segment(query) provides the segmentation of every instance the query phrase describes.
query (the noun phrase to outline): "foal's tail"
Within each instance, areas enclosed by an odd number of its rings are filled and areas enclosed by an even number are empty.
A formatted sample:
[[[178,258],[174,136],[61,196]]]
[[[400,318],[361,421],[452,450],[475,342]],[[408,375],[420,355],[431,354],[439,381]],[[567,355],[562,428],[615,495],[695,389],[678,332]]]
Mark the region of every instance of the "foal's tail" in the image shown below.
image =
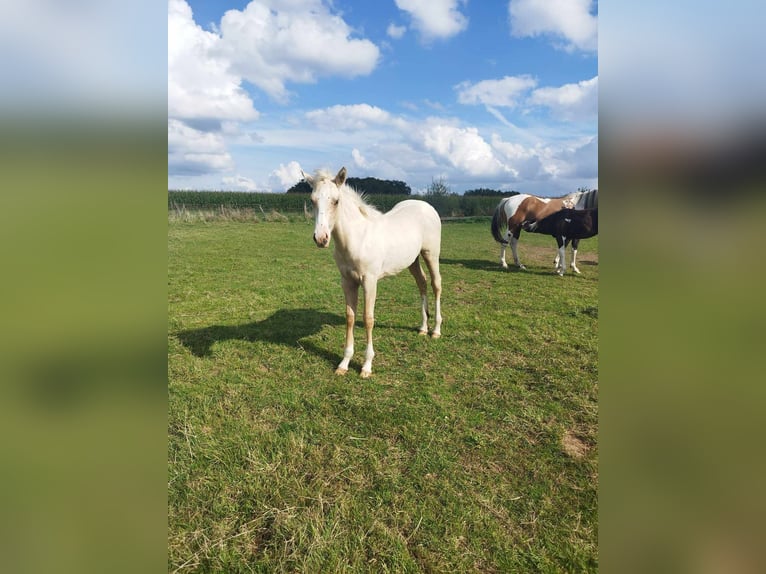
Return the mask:
[[[494,213],[491,225],[492,234],[495,240],[503,245],[507,245],[509,243],[502,236],[501,231],[507,227],[507,222],[505,216],[505,200],[502,200],[498,205]]]

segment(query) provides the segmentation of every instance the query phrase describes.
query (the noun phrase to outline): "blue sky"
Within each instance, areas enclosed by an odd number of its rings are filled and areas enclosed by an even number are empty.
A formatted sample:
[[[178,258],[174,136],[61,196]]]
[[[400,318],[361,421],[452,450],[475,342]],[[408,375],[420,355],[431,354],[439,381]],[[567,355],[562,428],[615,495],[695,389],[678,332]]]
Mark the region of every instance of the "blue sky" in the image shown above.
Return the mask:
[[[301,169],[308,172],[323,167],[334,171],[346,165],[350,176],[403,180],[420,193],[435,179],[442,177],[455,193],[479,187],[517,190],[551,197],[598,184],[598,122],[597,3],[586,0],[380,0],[367,2],[343,0],[270,0],[238,1],[168,0],[168,188],[248,190],[282,192],[298,181]]]

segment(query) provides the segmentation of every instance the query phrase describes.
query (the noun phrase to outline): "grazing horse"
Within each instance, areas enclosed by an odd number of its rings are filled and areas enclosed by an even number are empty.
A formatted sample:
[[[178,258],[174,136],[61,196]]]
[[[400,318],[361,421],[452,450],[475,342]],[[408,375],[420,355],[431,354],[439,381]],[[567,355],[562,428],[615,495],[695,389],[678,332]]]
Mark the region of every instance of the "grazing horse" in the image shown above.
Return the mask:
[[[422,318],[419,334],[428,334],[427,280],[420,264],[421,255],[428,267],[435,299],[435,324],[431,336],[435,338],[441,337],[441,277],[439,269],[439,260],[441,241],[441,221],[433,207],[424,201],[406,199],[384,214],[370,205],[357,193],[345,183],[347,173],[344,166],[335,177],[321,169],[312,176],[301,173],[312,188],[311,200],[313,204],[315,218],[314,241],[319,248],[327,248],[332,238],[335,244],[334,257],[339,270],[346,303],[346,342],[343,357],[335,372],[340,375],[347,373],[354,350],[354,329],[359,286],[364,290],[364,321],[367,343],[365,358],[360,374],[365,379],[372,374],[374,310],[378,280],[408,268],[414,277],[420,291]]]
[[[520,263],[517,252],[517,243],[524,223],[541,219],[563,209],[580,209],[594,208],[598,206],[598,189],[580,192],[575,192],[561,198],[542,198],[526,194],[519,194],[505,198],[498,204],[494,214],[491,226],[491,230],[495,240],[501,244],[500,264],[504,268],[509,268],[505,257],[506,247],[510,243],[515,265],[521,269],[525,269],[524,265]],[[573,263],[576,259],[577,244],[573,242]],[[504,227],[508,229],[504,238],[501,232]],[[558,265],[558,261],[554,261],[554,265]]]
[[[568,240],[577,240],[592,237],[598,234],[598,208],[581,210],[563,209],[544,218],[531,222],[524,222],[522,225],[525,231],[550,235],[556,239],[558,247],[557,264],[557,273],[562,276],[565,271],[565,247]],[[573,266],[575,271],[579,273],[578,269]]]

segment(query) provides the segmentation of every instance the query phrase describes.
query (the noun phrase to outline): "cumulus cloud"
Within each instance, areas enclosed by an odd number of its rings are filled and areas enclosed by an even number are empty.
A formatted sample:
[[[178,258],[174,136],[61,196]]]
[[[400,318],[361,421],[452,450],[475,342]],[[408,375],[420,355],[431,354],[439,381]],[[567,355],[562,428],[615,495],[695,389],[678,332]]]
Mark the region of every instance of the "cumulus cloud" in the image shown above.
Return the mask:
[[[192,11],[185,0],[168,0],[168,117],[188,119],[253,120],[259,116],[250,98],[241,86],[241,78],[231,72],[226,61],[216,54],[221,40],[218,35],[205,31],[194,22]]]
[[[433,122],[424,126],[420,134],[421,141],[425,149],[439,157],[448,161],[450,165],[464,171],[470,175],[496,175],[504,171],[502,164],[496,158],[492,148],[482,137],[475,127],[462,127]]]
[[[598,75],[596,77],[573,84],[567,84],[557,88],[551,87],[539,88],[532,93],[529,99],[530,105],[539,105],[547,107],[551,110],[553,116],[565,120],[575,120],[592,119],[598,116]]]
[[[465,0],[396,0],[396,4],[399,9],[408,13],[411,19],[413,27],[419,31],[422,38],[426,41],[449,38],[465,30],[468,25],[468,19],[459,11],[458,6],[465,3]]]
[[[352,157],[355,168],[356,167],[363,169],[367,168],[369,164],[365,158],[362,154],[357,148],[352,148]]]
[[[536,88],[537,80],[527,75],[520,76],[507,76],[501,79],[489,79],[474,83],[463,82],[455,86],[458,103],[469,105],[484,105],[487,111],[508,127],[514,127],[498,108],[519,108],[526,111],[533,107],[543,107],[549,110],[552,117],[565,121],[580,121],[591,120],[597,117],[598,99],[598,76],[586,80],[557,87],[546,87]]]
[[[386,32],[388,36],[394,39],[398,39],[402,38],[406,31],[406,27],[397,25],[391,22],[387,28]]]
[[[235,176],[222,177],[222,184],[231,188],[248,191],[257,191],[257,184],[250,178],[238,174]]]
[[[310,111],[305,114],[306,118],[318,128],[330,130],[360,130],[375,126],[391,124],[400,124],[401,120],[394,118],[386,111],[378,107],[367,104],[355,104],[353,105],[336,105],[328,108]]]
[[[558,156],[561,163],[560,170],[560,176],[585,179],[596,179],[598,176],[598,137],[594,136],[571,144],[564,147]]]
[[[372,73],[378,62],[380,53],[377,46],[369,40],[353,38],[351,29],[341,17],[331,13],[321,0],[292,0],[288,2],[276,0],[251,1],[243,10],[230,10],[225,13],[219,26],[220,36],[219,51],[231,64],[231,69],[278,101],[285,102],[290,97],[286,86],[287,82],[312,83],[322,76],[341,76],[350,77]]]
[[[278,168],[273,171],[270,176],[271,180],[276,183],[276,187],[280,187],[282,191],[285,191],[300,181],[303,177],[300,164],[296,161],[291,161],[286,165],[280,164]]]
[[[213,172],[227,171],[233,168],[233,160],[227,151],[223,137],[217,133],[197,130],[176,119],[170,118],[168,122],[168,171],[170,175],[196,175]]]
[[[528,75],[520,76],[507,76],[501,79],[493,79],[480,81],[476,83],[463,82],[454,87],[458,93],[458,102],[467,105],[483,104],[489,106],[514,107],[518,104],[522,96],[537,85],[537,81]]]
[[[563,48],[570,51],[577,50],[592,52],[597,51],[597,39],[598,35],[597,16],[592,13],[594,6],[593,0],[510,0],[508,9],[512,36],[518,37],[531,37],[543,35],[550,35],[564,40]]]

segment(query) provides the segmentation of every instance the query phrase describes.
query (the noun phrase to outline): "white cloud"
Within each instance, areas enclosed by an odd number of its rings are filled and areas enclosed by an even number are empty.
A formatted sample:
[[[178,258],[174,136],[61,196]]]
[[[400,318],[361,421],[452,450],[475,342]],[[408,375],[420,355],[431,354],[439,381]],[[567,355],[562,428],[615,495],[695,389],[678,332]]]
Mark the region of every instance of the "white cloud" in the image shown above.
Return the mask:
[[[333,130],[362,130],[373,126],[390,125],[401,125],[403,120],[397,119],[381,108],[367,104],[356,104],[352,105],[337,105],[322,109],[309,111],[305,115],[308,120],[320,129]]]
[[[387,28],[386,32],[388,36],[394,39],[398,39],[402,38],[406,31],[406,27],[397,25],[391,22]]]
[[[168,119],[168,172],[172,175],[195,175],[213,172],[227,171],[233,168],[233,160],[227,151],[223,137],[219,134],[197,130],[176,119]]]
[[[545,87],[534,90],[528,101],[530,105],[541,105],[551,109],[552,115],[563,120],[573,120],[592,119],[598,116],[598,76],[588,80],[581,81],[575,84],[567,84],[557,88],[551,87]]]
[[[174,118],[199,119],[252,120],[259,116],[249,97],[241,86],[241,78],[231,73],[227,62],[216,54],[221,38],[213,33],[205,31],[194,22],[191,7],[183,0],[168,0],[168,116]]]
[[[448,162],[452,166],[472,175],[488,176],[501,174],[505,169],[495,156],[492,147],[484,140],[475,127],[460,127],[433,121],[424,125],[419,137],[425,149]]]
[[[510,0],[508,9],[512,35],[518,37],[532,37],[542,35],[551,35],[562,38],[566,43],[562,46],[569,51],[576,49],[589,52],[597,51],[598,26],[596,15],[591,13],[594,6],[593,0]]]
[[[362,154],[357,148],[352,148],[352,157],[354,164],[354,166],[360,168],[358,169],[363,169],[367,168],[369,164],[365,158]]]
[[[454,87],[458,92],[458,102],[464,104],[483,104],[488,106],[515,107],[519,103],[521,96],[537,85],[537,81],[527,74],[520,76],[509,76],[496,80],[485,80],[475,83],[463,82]]]
[[[561,161],[560,174],[565,177],[579,178],[584,179],[594,179],[598,177],[598,136],[586,138],[582,141],[578,141],[564,147],[558,155],[558,159]]]
[[[493,134],[492,139],[492,146],[500,158],[508,167],[513,177],[513,180],[528,179],[536,179],[544,176],[544,172],[539,149],[531,148],[515,143],[503,141],[497,134]]]
[[[247,191],[257,191],[257,184],[250,178],[238,174],[235,176],[222,177],[222,182],[223,184],[230,187]]]
[[[380,53],[378,47],[369,40],[352,38],[352,30],[340,16],[332,14],[321,0],[261,0],[251,2],[242,10],[228,10],[221,19],[219,51],[231,64],[231,69],[279,101],[284,102],[289,98],[286,82],[313,83],[321,76],[343,76],[350,77],[369,74],[377,65]]]
[[[276,187],[280,187],[284,191],[285,191],[297,183],[303,178],[300,164],[296,161],[291,161],[286,165],[282,164],[270,174],[270,179],[277,184]]]
[[[413,27],[419,31],[423,40],[428,41],[436,39],[447,39],[466,29],[468,25],[468,19],[458,9],[458,4],[464,4],[466,0],[396,0],[397,7],[410,15]]]

